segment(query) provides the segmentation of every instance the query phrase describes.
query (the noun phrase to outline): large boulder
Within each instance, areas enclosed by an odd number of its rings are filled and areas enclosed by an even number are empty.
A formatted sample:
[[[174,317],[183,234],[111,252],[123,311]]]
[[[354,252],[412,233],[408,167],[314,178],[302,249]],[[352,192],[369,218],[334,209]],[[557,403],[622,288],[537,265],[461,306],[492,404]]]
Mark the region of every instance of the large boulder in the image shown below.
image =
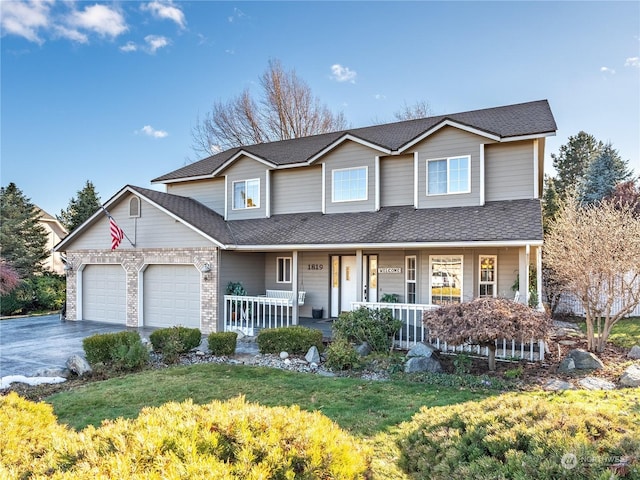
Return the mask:
[[[321,360],[318,348],[314,345],[309,348],[309,349],[305,356],[305,360],[309,363],[313,363],[318,364]]]
[[[624,371],[619,380],[620,386],[627,387],[640,387],[640,364],[633,364],[628,367]]]
[[[552,378],[547,380],[543,386],[543,389],[549,391],[555,391],[572,390],[576,388],[570,383],[566,381],[558,379]]]
[[[632,359],[640,359],[640,345],[634,345],[631,349],[627,356]]]
[[[567,373],[572,371],[576,368],[574,359],[570,357],[566,356],[560,364],[558,368],[558,371],[562,373]]]
[[[579,385],[585,389],[590,390],[613,390],[616,388],[615,384],[605,379],[596,377],[585,377],[578,381]]]
[[[358,345],[355,349],[358,354],[360,357],[364,357],[368,356],[372,352],[371,348],[367,342],[363,342],[362,344]]]
[[[424,357],[429,358],[433,356],[437,356],[438,349],[430,344],[422,343],[417,343],[412,349],[407,352],[407,357]]]
[[[575,369],[584,370],[592,370],[605,368],[603,362],[596,356],[592,353],[581,349],[574,349],[568,353],[567,357],[573,359],[575,367]]]
[[[443,371],[441,364],[438,358],[437,349],[431,345],[423,343],[417,343],[407,354],[408,359],[405,365],[405,373],[411,373],[424,372],[439,373]]]
[[[78,355],[74,354],[68,358],[66,362],[66,366],[71,373],[81,376],[92,371],[91,367],[87,361],[83,358]]]

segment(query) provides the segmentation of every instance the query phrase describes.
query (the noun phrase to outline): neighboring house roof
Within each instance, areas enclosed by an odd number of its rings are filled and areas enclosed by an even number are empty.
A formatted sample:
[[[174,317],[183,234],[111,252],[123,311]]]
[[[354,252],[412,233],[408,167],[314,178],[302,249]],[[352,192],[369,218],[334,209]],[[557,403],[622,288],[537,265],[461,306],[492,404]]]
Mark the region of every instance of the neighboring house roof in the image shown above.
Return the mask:
[[[531,102],[438,116],[360,128],[293,139],[233,148],[181,168],[152,180],[152,183],[159,183],[214,176],[216,172],[243,153],[272,164],[274,168],[312,162],[319,155],[333,148],[346,139],[357,141],[371,146],[387,153],[400,153],[403,149],[426,137],[443,126],[452,125],[501,141],[531,136],[542,136],[554,134],[557,128],[547,100]]]
[[[36,207],[40,213],[39,217],[39,221],[46,225],[61,239],[68,235],[68,232],[64,226],[54,217],[45,211],[38,207]]]

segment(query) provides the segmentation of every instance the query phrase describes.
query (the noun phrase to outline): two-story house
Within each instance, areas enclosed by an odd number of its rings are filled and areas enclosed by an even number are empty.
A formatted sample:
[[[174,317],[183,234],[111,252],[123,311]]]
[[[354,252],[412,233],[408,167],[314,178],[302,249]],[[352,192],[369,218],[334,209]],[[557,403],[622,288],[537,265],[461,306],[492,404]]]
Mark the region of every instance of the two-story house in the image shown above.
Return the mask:
[[[228,315],[224,299],[228,282],[241,282],[250,295],[257,297],[270,290],[305,291],[304,303],[292,302],[292,318],[311,317],[312,310],[323,309],[323,317],[335,317],[358,301],[379,302],[393,293],[401,303],[431,304],[467,301],[479,296],[514,297],[513,284],[519,279],[520,301],[527,302],[529,270],[536,267],[539,275],[543,240],[540,197],[542,192],[545,137],[555,135],[556,125],[546,100],[360,128],[227,150],[154,179],[151,183],[165,185],[166,192],[126,185],[104,205],[128,237],[112,252],[108,218],[102,211],[95,214],[56,247],[67,255],[67,318],[123,323],[129,326],[166,326],[179,324],[198,327],[205,333],[222,330]]]

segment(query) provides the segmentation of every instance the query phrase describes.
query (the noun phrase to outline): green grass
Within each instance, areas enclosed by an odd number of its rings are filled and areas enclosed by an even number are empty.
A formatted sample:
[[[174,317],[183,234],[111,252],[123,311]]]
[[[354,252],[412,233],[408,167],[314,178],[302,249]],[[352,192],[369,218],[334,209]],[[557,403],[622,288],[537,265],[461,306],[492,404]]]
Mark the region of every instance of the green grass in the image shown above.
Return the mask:
[[[330,378],[269,368],[231,365],[205,364],[192,366],[181,366],[160,370],[152,370],[88,384],[76,389],[56,394],[46,399],[52,404],[60,422],[65,423],[76,429],[81,429],[88,425],[98,426],[103,419],[135,418],[144,406],[158,406],[170,401],[181,401],[188,398],[201,405],[214,399],[223,400],[242,395],[249,401],[269,406],[298,404],[302,409],[311,411],[318,410],[352,433],[363,436],[370,436],[409,419],[422,406],[441,406],[485,398],[493,392],[467,388],[438,386],[401,380],[393,381],[366,381],[361,379],[338,377]]]
[[[608,341],[618,346],[625,348],[630,348],[636,345],[640,345],[640,317],[630,317],[617,322],[613,327],[610,335]],[[586,334],[586,323],[583,321],[579,321],[578,324],[582,331]]]

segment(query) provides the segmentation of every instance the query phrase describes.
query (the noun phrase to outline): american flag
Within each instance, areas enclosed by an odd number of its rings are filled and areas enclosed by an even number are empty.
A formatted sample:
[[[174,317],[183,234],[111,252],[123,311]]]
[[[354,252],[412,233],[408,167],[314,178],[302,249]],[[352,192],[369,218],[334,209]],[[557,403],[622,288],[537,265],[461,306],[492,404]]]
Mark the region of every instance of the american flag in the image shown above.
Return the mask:
[[[122,229],[118,226],[113,217],[109,216],[110,224],[110,229],[112,241],[112,250],[115,250],[120,244],[124,237],[124,233]]]

